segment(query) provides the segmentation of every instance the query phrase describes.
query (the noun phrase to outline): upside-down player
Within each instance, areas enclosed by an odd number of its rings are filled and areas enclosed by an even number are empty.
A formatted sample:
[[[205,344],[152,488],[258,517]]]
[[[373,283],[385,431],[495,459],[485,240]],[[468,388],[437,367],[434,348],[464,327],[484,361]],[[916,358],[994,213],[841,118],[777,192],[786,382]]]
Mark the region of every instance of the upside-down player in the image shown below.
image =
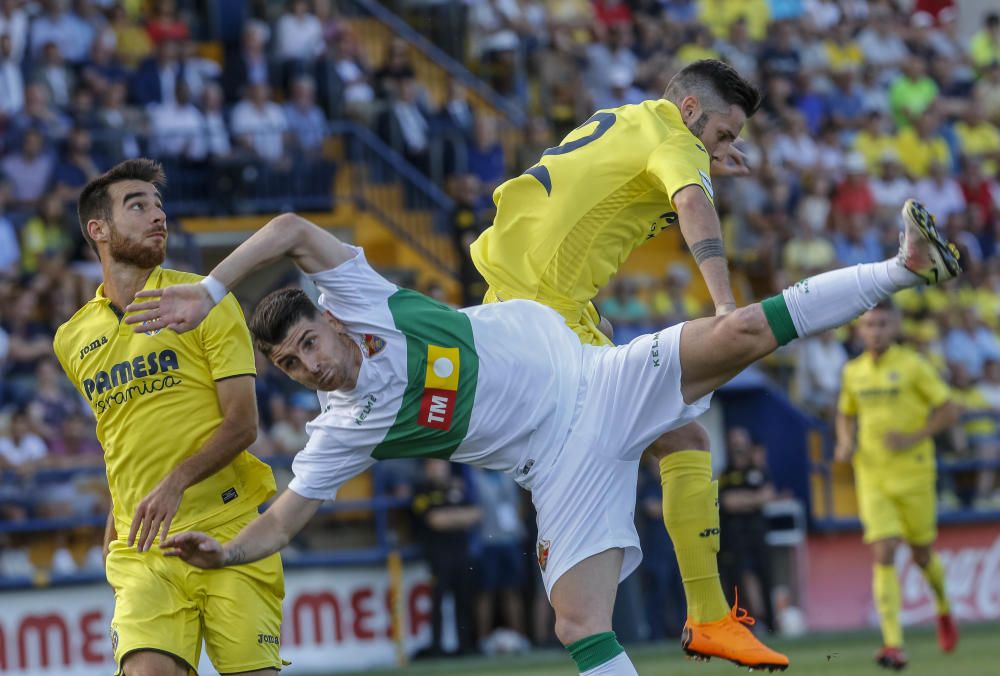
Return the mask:
[[[904,541],[910,546],[913,560],[922,571],[933,592],[937,606],[939,644],[944,651],[951,652],[959,639],[946,596],[944,567],[932,547],[936,538],[936,461],[933,437],[956,423],[961,408],[950,400],[950,389],[927,360],[914,350],[895,344],[899,326],[898,311],[887,301],[864,314],[857,325],[866,351],[844,367],[838,411],[836,459],[843,461],[853,460],[859,513],[864,529],[864,541],[872,546],[874,558],[873,593],[881,624],[883,646],[874,657],[880,666],[900,670],[907,664],[899,615],[901,606],[900,587],[895,566],[896,550]]]
[[[251,562],[278,551],[347,480],[381,459],[405,456],[446,458],[508,473],[532,493],[540,531],[550,535],[541,558],[543,582],[556,614],[556,632],[585,676],[635,676],[635,670],[610,627],[617,586],[642,560],[634,519],[636,474],[643,450],[658,436],[693,419],[707,408],[713,390],[783,343],[842,324],[898,290],[921,283],[923,278],[948,279],[959,273],[957,262],[919,205],[909,204],[906,231],[897,259],[824,273],[764,301],[719,317],[698,319],[638,338],[622,347],[584,345],[556,312],[538,303],[518,300],[457,311],[389,283],[369,266],[361,252],[295,215],[279,216],[236,249],[202,283],[140,293],[161,298],[132,305],[128,323],[149,322],[138,329],[192,330],[232,285],[269,263],[288,257],[319,286],[321,314],[301,289],[286,289],[269,294],[258,306],[250,323],[255,342],[288,376],[319,392],[322,413],[307,426],[311,439],[293,461],[294,478],[288,489],[265,513],[225,546],[202,532],[175,535],[166,542],[184,559],[205,569]],[[753,666],[784,669],[767,663]]]
[[[80,227],[101,260],[103,280],[94,297],[57,331],[54,349],[71,381],[89,403],[95,415],[113,504],[105,536],[106,576],[116,595],[111,644],[120,675],[167,676],[196,673],[203,642],[217,671],[228,674],[274,674],[282,667],[279,650],[283,577],[280,559],[273,555],[248,567],[195,575],[153,546],[173,531],[200,528],[226,541],[257,515],[257,507],[276,492],[271,469],[244,450],[256,439],[257,412],[254,385],[255,369],[250,337],[239,305],[231,295],[222,300],[197,331],[183,335],[153,330],[137,333],[123,322],[126,307],[141,289],[195,282],[201,277],[160,267],[165,258],[167,230],[160,192],[165,179],[160,165],[148,159],[127,160],[86,185],[79,199]]]
[[[494,222],[470,248],[476,266],[489,285],[485,302],[530,299],[556,309],[586,344],[610,345],[592,300],[635,248],[677,222],[704,278],[719,315],[735,310],[709,169],[724,173],[747,173],[741,154],[731,146],[761,103],[760,93],[728,65],[712,59],[688,65],[671,79],[662,98],[597,112],[556,147],[546,150],[536,165],[500,186],[494,194],[497,210]],[[717,562],[720,529],[717,482],[713,482],[707,432],[693,422],[662,436],[648,450],[660,460],[664,522],[674,545],[689,608],[681,645],[689,655],[705,658],[717,656],[748,666],[752,664],[788,665],[788,658],[762,644],[738,619],[738,608],[729,608],[720,583]],[[549,533],[539,532],[539,539],[550,539]]]

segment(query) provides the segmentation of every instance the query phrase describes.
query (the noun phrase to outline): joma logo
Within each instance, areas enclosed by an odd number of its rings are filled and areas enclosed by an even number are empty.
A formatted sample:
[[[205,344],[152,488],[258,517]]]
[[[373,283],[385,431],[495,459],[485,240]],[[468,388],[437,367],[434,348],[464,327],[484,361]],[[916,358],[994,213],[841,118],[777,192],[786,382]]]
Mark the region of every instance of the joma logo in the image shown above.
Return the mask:
[[[93,341],[88,345],[84,347],[80,350],[80,360],[83,360],[86,355],[104,345],[108,343],[108,340],[107,336],[102,336],[101,338]]]

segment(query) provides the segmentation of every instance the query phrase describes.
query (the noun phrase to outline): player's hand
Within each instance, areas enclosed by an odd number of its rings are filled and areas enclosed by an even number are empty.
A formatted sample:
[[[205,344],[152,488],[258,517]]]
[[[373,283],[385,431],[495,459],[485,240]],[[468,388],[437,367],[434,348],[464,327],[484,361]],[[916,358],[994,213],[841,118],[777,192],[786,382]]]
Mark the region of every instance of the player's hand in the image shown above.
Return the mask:
[[[736,146],[731,144],[723,155],[718,158],[713,157],[710,168],[712,175],[716,177],[731,176],[749,176],[751,172],[746,154],[739,150]]]
[[[224,565],[224,554],[223,545],[210,536],[202,532],[188,531],[171,536],[162,545],[164,556],[175,556],[180,558],[188,564],[204,569],[219,568]]]
[[[848,444],[837,444],[834,451],[834,459],[838,462],[850,462],[854,453],[854,449],[852,445]]]
[[[143,290],[136,294],[136,300],[146,298],[151,300],[134,302],[126,307],[126,311],[132,314],[124,319],[127,324],[138,324],[134,330],[137,333],[168,328],[180,333],[193,329],[207,316],[214,306],[207,289],[202,284],[182,284],[159,289]]]
[[[177,486],[168,476],[145,497],[139,504],[132,522],[128,540],[128,546],[136,545],[139,552],[148,551],[152,546],[159,533],[161,548],[167,537],[171,523],[179,508],[183,493],[183,489]]]
[[[906,450],[916,444],[920,439],[914,435],[897,432],[890,432],[885,435],[884,442],[887,448],[896,452]]]

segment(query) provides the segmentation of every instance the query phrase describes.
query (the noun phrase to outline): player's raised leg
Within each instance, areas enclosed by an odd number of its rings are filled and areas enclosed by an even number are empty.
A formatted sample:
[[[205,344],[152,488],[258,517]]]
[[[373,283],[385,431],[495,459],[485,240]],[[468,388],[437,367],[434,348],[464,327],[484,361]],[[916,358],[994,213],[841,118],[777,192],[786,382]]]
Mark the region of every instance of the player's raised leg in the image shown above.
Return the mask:
[[[823,273],[799,282],[778,295],[723,316],[693,320],[685,324],[681,337],[682,394],[686,402],[693,402],[718,388],[752,363],[797,338],[815,335],[847,323],[898,291],[925,283],[936,284],[956,277],[960,272],[955,248],[939,236],[932,216],[916,201],[909,199],[903,207],[904,227],[898,256],[880,263],[862,264]]]
[[[557,637],[570,653],[576,664],[581,676],[636,676],[637,672],[612,631],[612,614],[623,561],[623,549],[617,548],[607,550],[583,560],[572,567],[556,581],[549,597],[556,614],[555,629]]]

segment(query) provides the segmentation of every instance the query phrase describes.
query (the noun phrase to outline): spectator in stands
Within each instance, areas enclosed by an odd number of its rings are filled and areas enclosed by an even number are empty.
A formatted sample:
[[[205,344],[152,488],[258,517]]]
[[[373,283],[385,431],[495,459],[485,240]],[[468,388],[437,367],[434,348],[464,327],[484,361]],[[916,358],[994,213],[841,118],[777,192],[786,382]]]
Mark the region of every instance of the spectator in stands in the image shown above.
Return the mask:
[[[262,84],[269,84],[276,80],[271,74],[271,68],[266,51],[269,32],[268,24],[255,20],[250,20],[244,26],[239,50],[227,52],[225,59],[222,80],[226,101],[236,101],[245,95],[245,88]]]
[[[207,156],[206,139],[206,121],[202,112],[193,104],[189,86],[185,80],[179,78],[175,84],[175,94],[172,101],[149,105],[148,110],[150,133],[150,144],[159,157],[201,162]]]
[[[616,278],[612,283],[609,296],[600,305],[600,313],[613,324],[634,325],[650,319],[650,311],[646,304],[638,297],[638,283],[631,277]]]
[[[933,163],[937,162],[950,167],[953,161],[947,142],[938,132],[940,117],[932,110],[928,110],[918,117],[914,125],[905,127],[898,132],[896,139],[896,147],[899,157],[906,160],[905,167],[912,179],[917,180],[927,175]]]
[[[379,134],[388,144],[403,154],[409,162],[426,174],[430,168],[430,130],[429,117],[425,109],[420,103],[418,85],[413,77],[402,77],[396,83],[395,90],[397,94],[391,101],[388,108],[379,116],[378,123]]]
[[[895,221],[899,209],[899,205],[914,194],[914,185],[905,174],[896,151],[890,148],[884,151],[880,159],[878,172],[870,181],[871,190],[876,203],[879,220],[884,222]]]
[[[125,82],[111,82],[102,97],[101,104],[97,111],[99,126],[100,140],[97,151],[111,162],[116,162],[126,158],[138,156],[140,151],[137,132],[145,126],[145,120],[142,111],[127,104],[127,90]]]
[[[181,42],[189,38],[189,29],[187,23],[178,14],[175,0],[154,0],[152,3],[153,11],[146,24],[146,29],[153,44],[158,46],[165,41]]]
[[[415,81],[416,71],[411,57],[409,44],[400,38],[394,38],[388,43],[385,56],[374,77],[376,96],[383,100],[389,100],[398,99],[400,95],[399,88],[401,81]],[[421,100],[421,105],[425,104]]]
[[[829,331],[817,336],[811,337],[796,344],[795,351],[795,365],[793,391],[796,403],[831,425],[835,418],[837,399],[839,395],[841,372],[848,359],[848,354],[842,343],[838,340],[835,331]]]
[[[766,451],[754,445],[747,430],[740,427],[732,427],[727,434],[727,463],[718,480],[721,537],[720,538],[719,565],[724,589],[732,590],[738,586],[744,593],[741,599],[751,613],[761,620],[768,631],[773,631],[775,627],[771,596],[772,579],[770,551],[766,541],[768,526],[762,509],[776,497],[766,465]]]
[[[11,201],[12,206],[17,209],[30,208],[41,198],[49,184],[55,164],[52,154],[45,150],[45,139],[41,130],[34,128],[30,128],[25,131],[19,151],[4,156],[0,164],[0,170],[10,183],[12,188]]]
[[[972,38],[969,44],[969,53],[973,63],[977,68],[981,69],[992,63],[1000,62],[1000,14],[991,11],[985,18],[982,27]]]
[[[792,25],[786,21],[774,26],[774,30],[769,32],[771,39],[765,43],[761,52],[760,61],[763,77],[768,78],[774,75],[793,77],[799,72],[801,60],[800,52],[794,42],[794,33]]]
[[[798,204],[798,223],[791,236],[785,243],[781,256],[783,271],[789,278],[803,279],[812,275],[833,268],[836,260],[836,251],[827,237],[821,235],[826,227],[829,211],[829,202],[824,196],[817,194],[810,194]]]
[[[52,140],[63,138],[69,129],[68,119],[52,104],[47,87],[43,83],[31,82],[25,88],[25,104],[21,111],[13,117],[8,127],[6,148],[17,147],[12,141],[18,140],[31,128],[41,130],[45,138]]]
[[[98,96],[102,96],[112,82],[125,82],[128,74],[122,63],[116,48],[115,36],[112,30],[108,29],[99,33],[92,46],[88,60],[81,65],[80,72],[81,80]]]
[[[28,410],[35,431],[50,444],[58,439],[63,421],[73,415],[81,414],[84,409],[79,397],[66,379],[54,357],[46,357],[39,360],[35,368],[35,384],[34,393],[28,405]]]
[[[947,224],[952,215],[966,211],[966,200],[958,181],[953,178],[950,173],[950,167],[939,161],[933,161],[930,167],[929,175],[917,181],[914,187],[912,196],[922,202],[935,216],[938,223]]]
[[[804,116],[798,113],[788,113],[771,151],[770,160],[773,166],[786,168],[799,172],[810,170],[814,168],[819,160],[818,147],[813,137],[809,132]]]
[[[185,76],[179,57],[179,45],[175,40],[165,39],[156,45],[154,56],[149,57],[142,62],[133,74],[129,85],[131,102],[140,106],[161,103],[173,103],[178,80]]]
[[[73,231],[67,227],[65,202],[63,196],[55,192],[50,192],[39,200],[37,212],[24,224],[21,235],[22,265],[23,272],[32,273],[39,271],[42,257],[49,255],[60,255],[67,258],[72,251],[74,243],[71,235]]]
[[[481,303],[486,292],[487,286],[482,276],[476,268],[470,254],[470,245],[479,236],[486,225],[481,215],[479,207],[481,192],[479,181],[473,174],[462,174],[452,177],[450,194],[456,205],[450,217],[450,234],[458,261],[459,282],[462,290],[461,302],[464,307]]]
[[[100,127],[100,119],[96,107],[93,91],[84,83],[80,81],[74,91],[67,112],[72,127],[79,127],[92,132]]]
[[[327,120],[323,112],[316,104],[316,83],[310,75],[300,75],[292,81],[290,101],[284,104],[284,112],[293,145],[299,153],[309,156],[319,156],[323,149],[323,141],[327,134]]]
[[[33,19],[30,30],[32,58],[39,58],[45,45],[52,43],[60,46],[67,61],[75,65],[83,62],[88,55],[94,35],[94,29],[74,13],[68,10],[69,0],[45,0],[44,11]]]
[[[583,78],[592,101],[604,100],[609,96],[612,74],[617,73],[618,78],[628,78],[631,82],[635,79],[639,64],[638,60],[631,48],[632,32],[627,26],[618,25],[598,31],[598,40],[585,47],[586,70]]]
[[[344,114],[370,125],[374,113],[375,91],[372,85],[371,69],[360,49],[357,35],[346,25],[338,31],[330,40],[326,57],[317,67],[319,81],[318,86],[321,101],[328,112],[334,115]]]
[[[103,451],[93,433],[94,421],[85,413],[71,413],[60,421],[60,429],[53,439],[49,441],[49,456],[52,466],[62,468],[103,467]]]
[[[270,429],[270,436],[275,444],[277,451],[288,456],[293,455],[303,449],[310,438],[306,431],[306,424],[319,413],[318,401],[314,394],[310,392],[298,391],[289,396],[283,409],[284,415],[281,419],[275,420]]]
[[[124,3],[115,3],[110,10],[110,27],[114,35],[115,52],[125,67],[130,69],[134,68],[144,61],[153,52],[153,44],[145,27],[138,24],[125,8]]]
[[[75,127],[70,133],[66,140],[63,154],[60,160],[56,165],[51,178],[51,188],[65,201],[72,201],[76,199],[85,184],[90,180],[97,177],[103,170],[104,162],[92,155],[92,138],[89,130],[82,127]]]
[[[931,105],[938,96],[938,88],[936,84],[926,73],[925,61],[917,56],[911,56],[904,63],[901,74],[891,83],[889,91],[889,99],[895,121],[900,128],[907,127],[923,114]]]
[[[206,83],[218,81],[222,76],[222,67],[214,60],[200,56],[198,50],[198,44],[189,38],[179,43],[180,62],[184,80],[188,86],[192,100],[199,100]]]
[[[676,262],[667,266],[665,273],[658,288],[653,292],[650,304],[650,308],[653,322],[660,326],[667,326],[698,317],[702,315],[702,305],[690,291],[691,273],[688,267],[682,263]]]
[[[478,205],[481,209],[489,210],[493,207],[492,196],[494,190],[506,179],[505,154],[499,138],[499,122],[495,117],[488,115],[480,115],[475,118],[473,138],[467,149],[468,171],[480,181],[480,201]]]
[[[988,66],[973,88],[973,100],[983,107],[984,116],[995,124],[1000,124],[1000,61]]]
[[[526,634],[522,589],[527,573],[525,545],[525,530],[519,511],[522,491],[510,476],[503,473],[474,468],[471,473],[482,518],[478,529],[482,545],[475,568],[478,597],[476,606],[479,646],[499,627],[512,630],[524,638]],[[493,622],[496,614],[501,618],[499,623]]]
[[[23,481],[29,479],[42,463],[48,454],[48,450],[43,439],[33,431],[30,417],[27,410],[23,406],[15,409],[9,418],[8,433],[0,436],[0,469],[10,469],[18,473]]]
[[[851,131],[860,128],[864,121],[865,107],[865,101],[860,87],[857,83],[855,75],[858,69],[854,68],[843,68],[833,72],[833,86],[825,101],[825,109],[834,125],[841,130]]]
[[[14,62],[21,63],[24,59],[29,33],[29,21],[28,14],[23,7],[21,0],[3,0],[0,4],[0,34],[9,36],[12,43],[11,57]]]
[[[322,24],[312,11],[310,4],[307,0],[288,0],[285,8],[277,22],[275,32],[275,54],[286,70],[286,74],[300,73],[321,55],[325,48]]]
[[[963,106],[964,112],[961,119],[955,123],[955,133],[958,138],[960,151],[963,156],[987,162],[987,170],[994,173],[1000,162],[1000,131],[997,126],[986,120],[982,106],[975,102],[970,103],[966,102]]]
[[[845,161],[845,167],[846,175],[835,190],[832,201],[832,211],[835,224],[846,218],[857,217],[864,220],[862,227],[867,227],[867,223],[876,210],[876,204],[871,189],[867,173],[866,163],[862,155],[855,153],[850,153]]]
[[[648,98],[645,92],[633,85],[633,75],[626,69],[616,69],[610,72],[606,90],[604,94],[597,97],[594,102],[594,108],[616,108],[623,105],[636,104],[640,103]]]
[[[66,108],[75,85],[76,77],[72,70],[64,62],[60,48],[57,44],[50,42],[43,46],[41,56],[30,77],[30,81],[43,82],[48,89],[53,104],[60,108]]]
[[[207,156],[213,160],[223,160],[229,158],[232,153],[229,130],[224,112],[224,93],[222,87],[216,83],[210,82],[205,85],[201,99],[201,111],[205,121],[204,137]]]
[[[878,7],[873,10],[865,28],[858,34],[858,43],[863,53],[865,62],[874,66],[891,76],[895,70],[901,66],[909,56],[909,51],[895,23],[890,9],[883,7]]]
[[[975,309],[971,307],[951,309],[948,319],[950,325],[945,334],[943,343],[945,356],[948,362],[962,366],[972,379],[977,380],[982,377],[985,363],[988,359],[1000,359],[1000,340],[979,317]]]
[[[10,186],[6,180],[0,179],[0,286],[5,279],[12,279],[18,275],[20,270],[21,256],[17,230],[11,220],[6,214],[6,205],[9,198]],[[0,378],[2,378],[3,364],[6,354],[6,350],[0,350]],[[0,384],[0,406],[2,406],[2,384]]]
[[[960,181],[960,186],[966,201],[971,210],[978,213],[978,218],[984,223],[988,223],[996,213],[998,206],[991,188],[991,183],[984,174],[982,163],[974,158],[966,158],[963,163],[964,169]]]
[[[446,460],[430,459],[424,461],[423,481],[414,488],[412,509],[416,522],[416,532],[434,579],[432,598],[432,640],[426,653],[430,655],[443,655],[442,637],[443,619],[442,602],[446,593],[453,595],[460,653],[474,652],[474,626],[472,578],[469,574],[469,554],[470,532],[482,519],[482,510],[472,502],[466,482],[460,475],[452,473],[451,466]]]
[[[285,145],[288,132],[288,125],[283,109],[271,99],[269,86],[265,83],[253,83],[246,88],[247,94],[232,110],[231,119],[231,131],[242,148],[248,151],[255,157],[270,163],[278,163],[285,158]]]
[[[0,122],[4,122],[19,112],[23,108],[25,101],[24,81],[20,63],[13,57],[13,42],[10,35],[0,33]]]
[[[997,420],[1000,410],[993,407],[982,389],[961,364],[952,364],[950,369],[951,379],[951,399],[962,407],[961,424],[958,428],[961,438],[960,448],[967,450],[972,457],[985,463],[995,462],[1000,456],[1000,448],[997,435],[998,429]],[[987,509],[1000,506],[1000,492],[995,484],[996,470],[988,466],[979,469],[976,475],[973,506],[978,509]]]

